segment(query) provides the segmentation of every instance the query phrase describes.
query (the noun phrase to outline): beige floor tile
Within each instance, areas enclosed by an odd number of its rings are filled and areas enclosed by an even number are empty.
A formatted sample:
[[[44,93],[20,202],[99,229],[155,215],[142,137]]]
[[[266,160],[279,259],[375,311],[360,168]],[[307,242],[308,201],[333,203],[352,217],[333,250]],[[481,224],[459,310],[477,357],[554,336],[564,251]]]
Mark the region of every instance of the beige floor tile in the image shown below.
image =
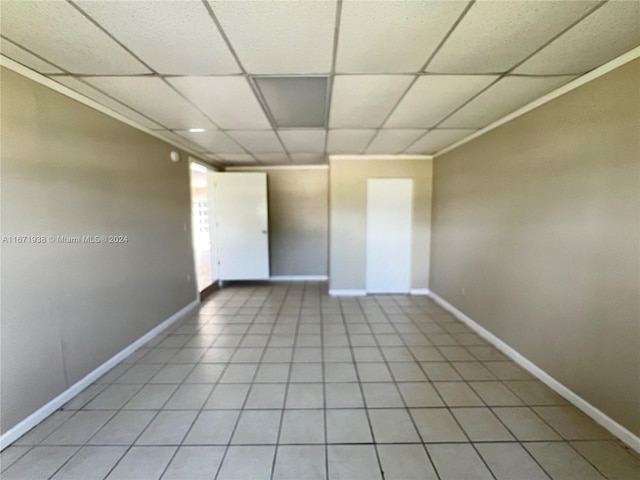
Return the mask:
[[[605,478],[575,450],[566,443],[527,443],[523,444],[528,451],[554,480],[601,480]]]

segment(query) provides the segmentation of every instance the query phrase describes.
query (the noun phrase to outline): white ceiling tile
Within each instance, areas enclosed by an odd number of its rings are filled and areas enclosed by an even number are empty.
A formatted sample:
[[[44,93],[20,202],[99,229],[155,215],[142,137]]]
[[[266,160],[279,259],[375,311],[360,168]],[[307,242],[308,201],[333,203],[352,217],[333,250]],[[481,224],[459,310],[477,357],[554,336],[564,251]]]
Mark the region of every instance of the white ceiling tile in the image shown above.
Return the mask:
[[[75,3],[134,53],[158,73],[171,74],[196,75],[234,73],[240,72],[238,65],[204,6],[201,2],[185,1],[92,1],[82,0]]]
[[[87,74],[130,74],[149,73],[148,69],[66,1],[2,1],[2,14],[0,20],[0,29],[5,37],[72,73]]]
[[[426,132],[426,130],[404,129],[399,129],[397,130],[380,130],[377,135],[366,150],[366,154],[397,154],[406,149],[409,145]]]
[[[505,77],[499,81],[459,110],[441,124],[441,128],[481,128],[497,120],[530,102],[559,87],[574,78],[573,76],[563,76],[559,77]]]
[[[213,161],[220,161],[220,157],[214,154],[207,153],[207,154],[202,155],[207,159]]]
[[[268,129],[270,125],[266,116],[246,78],[235,76],[233,77],[176,77],[166,79],[177,89],[201,108],[219,127],[226,129]]]
[[[596,6],[596,1],[477,1],[470,9],[427,67],[427,71],[445,73],[491,73],[506,72]]]
[[[364,150],[377,130],[369,130],[330,130],[327,145],[327,152],[333,154],[359,154]]]
[[[155,129],[162,129],[162,126],[146,117],[115,100],[75,77],[63,76],[51,77],[55,81],[107,107],[148,128]]]
[[[334,78],[333,92],[331,101],[330,128],[376,128],[380,127],[389,113],[415,77],[407,75],[381,75],[377,76],[359,75],[347,76],[341,75]]]
[[[87,82],[117,99],[134,109],[148,116],[169,129],[215,128],[208,119],[186,100],[177,93],[161,79],[153,77],[83,77]]]
[[[404,153],[427,154],[433,154],[449,145],[470,135],[477,130],[471,129],[438,129],[430,131],[424,136],[407,148]]]
[[[447,115],[471,98],[499,77],[494,75],[428,75],[419,77],[385,124],[385,128],[428,128],[434,126]]]
[[[278,133],[288,152],[293,153],[319,153],[324,151],[325,138],[326,134],[325,130],[305,129],[301,130],[279,130]]]
[[[285,153],[282,146],[274,132],[270,130],[264,130],[262,131],[229,131],[227,132],[231,137],[248,150],[252,152],[269,153]]]
[[[45,74],[63,73],[63,71],[25,50],[19,46],[3,38],[0,38],[0,53],[5,56],[15,61],[40,73]]]
[[[223,154],[219,156],[222,161],[227,164],[244,164],[242,165],[251,164],[257,164],[256,160],[250,155],[246,154]]]
[[[340,30],[337,55],[336,71],[342,73],[393,73],[416,72],[420,70],[469,2],[420,2],[388,1],[343,2],[340,20]]]
[[[254,155],[259,161],[263,163],[278,164],[287,164],[292,162],[286,153],[277,154],[261,153],[255,153]]]
[[[336,1],[215,1],[209,0],[215,14],[245,69],[250,73],[306,74],[315,73],[329,73],[331,69],[335,27]]]
[[[322,164],[326,163],[326,156],[321,153],[298,153],[294,154],[291,154],[291,158],[293,163],[298,165],[311,164]]]
[[[609,2],[586,18],[525,62],[515,70],[516,73],[531,74],[549,74],[584,73],[640,45],[640,2],[634,1],[614,1]]]
[[[209,131],[196,133],[185,131],[177,132],[182,136],[199,145],[208,151],[218,154],[234,154],[245,153],[243,149],[235,142],[228,137],[224,132],[213,130],[207,130]]]

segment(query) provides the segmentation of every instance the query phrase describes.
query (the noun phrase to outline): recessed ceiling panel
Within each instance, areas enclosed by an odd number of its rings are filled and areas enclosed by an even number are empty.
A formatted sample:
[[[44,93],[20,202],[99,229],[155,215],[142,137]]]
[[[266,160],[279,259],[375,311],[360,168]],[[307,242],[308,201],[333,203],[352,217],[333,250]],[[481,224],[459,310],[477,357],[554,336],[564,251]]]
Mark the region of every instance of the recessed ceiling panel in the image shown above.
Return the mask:
[[[516,73],[531,74],[547,74],[584,73],[640,45],[640,2],[634,1],[613,1],[606,4],[525,62],[515,70]]]
[[[3,36],[68,71],[80,74],[132,74],[149,73],[148,69],[66,1],[2,1],[1,10],[0,26]]]
[[[282,140],[288,152],[293,153],[318,153],[324,151],[325,137],[326,133],[325,130],[314,130],[309,129],[305,130],[279,130],[278,134]]]
[[[252,152],[269,153],[284,153],[284,150],[282,146],[274,132],[265,130],[266,131],[231,131],[227,132],[231,137],[248,150]]]
[[[301,165],[326,164],[326,156],[321,153],[298,153],[291,155],[293,165],[294,164]]]
[[[254,80],[278,128],[324,128],[326,124],[327,95],[328,77],[277,77],[255,77]]]
[[[239,145],[227,136],[224,132],[213,130],[208,130],[208,131],[196,133],[185,131],[181,131],[177,133],[204,148],[206,151],[218,154],[242,154],[246,153]]]
[[[571,80],[574,76],[563,76],[559,77],[505,77],[460,109],[440,125],[443,128],[480,128],[485,126],[566,83]]]
[[[188,98],[196,104],[220,127],[226,129],[264,129],[271,128],[268,120],[247,80],[242,77],[175,77],[166,79]]]
[[[340,31],[337,55],[336,71],[342,73],[403,73],[420,71],[429,57],[434,51],[466,6],[467,2],[384,1],[366,2],[351,1],[343,2],[340,23]]]
[[[48,74],[63,73],[63,71],[25,50],[19,46],[3,38],[0,38],[0,53],[5,56],[23,65],[43,74]]]
[[[327,146],[327,152],[331,154],[360,154],[367,146],[376,132],[376,130],[370,129],[368,130],[329,130]]]
[[[330,73],[331,67],[335,28],[336,1],[209,1],[215,14],[247,72],[254,74],[299,74]]]
[[[184,1],[92,1],[82,0],[75,3],[158,73],[192,75],[232,73],[241,71],[202,2]]]
[[[429,75],[419,77],[389,118],[384,128],[428,128],[434,126],[447,115],[471,98],[499,77],[494,75]]]
[[[404,93],[414,77],[409,75],[380,75],[374,76],[362,75],[344,76],[335,76],[331,103],[330,128],[376,128],[380,127],[389,113]]]
[[[477,1],[470,9],[427,67],[427,71],[445,73],[493,73],[506,72],[554,37],[598,4],[593,1]]]
[[[426,132],[426,130],[400,129],[396,130],[380,130],[365,152],[368,154],[397,154],[405,150],[409,145]]]
[[[146,117],[115,100],[91,86],[83,82],[76,77],[66,76],[56,76],[51,79],[70,88],[75,91],[105,106],[142,125],[152,129],[162,129],[162,126]]]
[[[437,129],[430,131],[404,151],[404,153],[427,154],[433,154],[445,147],[472,134],[476,130],[470,129]]]
[[[216,127],[192,105],[177,93],[161,79],[152,77],[84,77],[84,80],[99,89],[107,93],[123,103],[148,116],[169,129],[210,128]]]

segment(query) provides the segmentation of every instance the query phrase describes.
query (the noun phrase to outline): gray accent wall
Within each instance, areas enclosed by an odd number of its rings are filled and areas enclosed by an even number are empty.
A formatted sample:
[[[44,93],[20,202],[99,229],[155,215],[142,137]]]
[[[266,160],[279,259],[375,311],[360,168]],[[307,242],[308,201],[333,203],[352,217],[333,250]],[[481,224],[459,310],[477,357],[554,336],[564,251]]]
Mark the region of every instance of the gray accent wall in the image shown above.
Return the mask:
[[[168,159],[172,146],[4,68],[1,74],[1,236],[28,235],[40,236],[127,235],[127,243],[103,244],[2,243],[1,306],[1,386],[1,432],[7,431],[124,348],[197,298],[190,233],[190,199],[187,155],[182,151],[182,161],[174,164]]]
[[[411,289],[427,289],[429,284],[432,170],[432,161],[428,159],[401,159],[390,157],[386,159],[349,159],[331,160],[330,168],[330,290],[366,290],[366,227],[367,205],[367,179],[372,178],[413,178],[414,197],[413,202],[413,230]]]
[[[640,61],[635,60],[506,124],[434,160],[433,234],[431,260],[431,289],[581,397],[635,434],[640,434],[640,184]]]

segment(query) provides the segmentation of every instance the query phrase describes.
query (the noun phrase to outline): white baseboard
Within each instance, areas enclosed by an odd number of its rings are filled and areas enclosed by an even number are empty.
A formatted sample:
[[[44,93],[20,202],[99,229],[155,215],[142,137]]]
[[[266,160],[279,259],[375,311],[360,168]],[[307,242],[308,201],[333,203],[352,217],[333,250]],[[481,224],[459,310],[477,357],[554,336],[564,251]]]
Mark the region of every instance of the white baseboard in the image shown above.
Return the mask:
[[[640,438],[565,386],[507,344],[435,293],[431,292],[430,297],[437,303],[444,308],[511,359],[575,406],[634,450],[640,454]]]
[[[201,301],[197,298],[138,339],[115,355],[56,397],[0,436],[0,451],[7,447],[69,401],[95,381],[147,342],[198,307]]]
[[[430,294],[430,290],[427,288],[418,288],[416,289],[411,289],[410,292],[411,295],[416,295],[427,296]]]
[[[329,295],[334,296],[366,296],[367,292],[363,289],[329,289]]]
[[[268,281],[279,282],[303,282],[307,281],[312,282],[321,282],[329,280],[327,275],[281,275],[276,276],[271,276]]]

